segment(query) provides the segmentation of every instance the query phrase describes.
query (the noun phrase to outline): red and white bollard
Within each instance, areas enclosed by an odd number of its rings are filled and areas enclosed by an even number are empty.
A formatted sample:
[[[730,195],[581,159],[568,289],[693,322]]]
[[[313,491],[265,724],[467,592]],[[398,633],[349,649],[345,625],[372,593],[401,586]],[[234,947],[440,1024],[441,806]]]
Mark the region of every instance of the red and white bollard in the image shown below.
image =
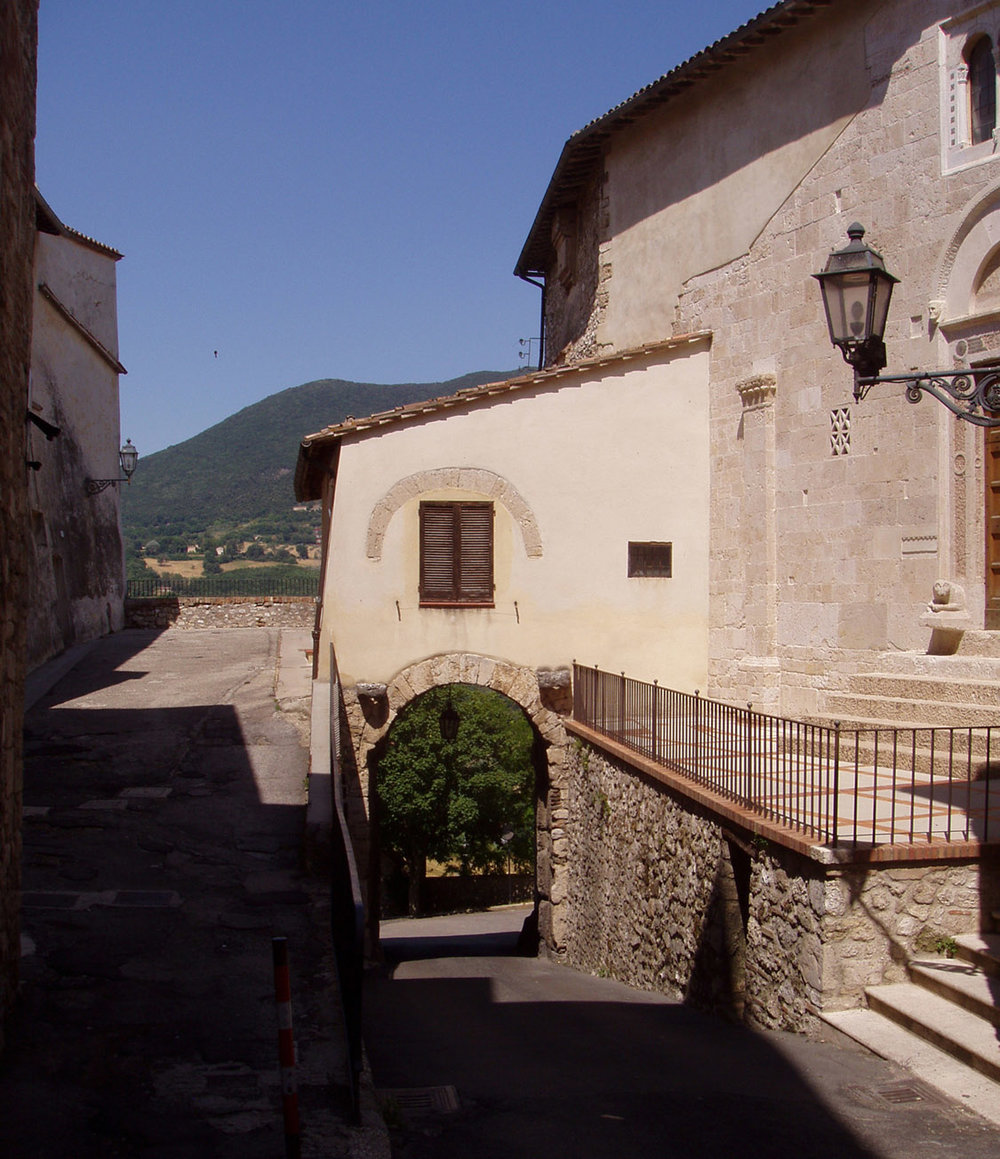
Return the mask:
[[[288,964],[287,939],[283,937],[274,937],[272,941],[278,1032],[278,1042],[286,1155],[286,1159],[300,1159],[301,1143],[295,1063],[295,1048],[293,1029],[289,969]]]

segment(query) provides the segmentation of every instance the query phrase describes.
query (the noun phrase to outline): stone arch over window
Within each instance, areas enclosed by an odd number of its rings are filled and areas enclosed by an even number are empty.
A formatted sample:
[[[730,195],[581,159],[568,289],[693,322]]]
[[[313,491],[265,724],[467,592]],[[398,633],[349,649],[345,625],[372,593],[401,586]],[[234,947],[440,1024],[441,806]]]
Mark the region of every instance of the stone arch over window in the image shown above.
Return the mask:
[[[366,553],[371,560],[380,560],[385,533],[394,514],[407,502],[424,492],[451,488],[483,494],[505,507],[520,530],[525,553],[530,558],[537,558],[543,555],[541,534],[536,517],[525,499],[509,480],[489,469],[470,467],[444,467],[417,472],[397,481],[372,509],[367,530]]]
[[[975,145],[991,139],[996,127],[996,90],[997,86],[996,65],[992,42],[988,36],[982,35],[972,40],[966,49],[965,57],[968,70],[969,127],[971,144]]]
[[[995,186],[974,199],[967,207],[960,224],[947,244],[938,265],[935,296],[930,305],[932,318],[945,330],[958,322],[965,322],[980,314],[996,310],[993,300],[996,294],[994,269],[1000,234],[1000,186]]]
[[[345,689],[344,704],[358,770],[362,771],[361,788],[366,816],[370,817],[370,763],[397,717],[409,703],[435,687],[456,684],[492,689],[519,705],[532,725],[543,753],[543,767],[536,767],[536,881],[540,935],[552,953],[565,948],[569,867],[567,843],[554,841],[553,832],[565,821],[569,789],[569,739],[559,714],[571,710],[571,678],[569,668],[533,669],[493,657],[470,653],[453,653],[428,657],[401,670],[385,685],[358,684],[353,691]]]

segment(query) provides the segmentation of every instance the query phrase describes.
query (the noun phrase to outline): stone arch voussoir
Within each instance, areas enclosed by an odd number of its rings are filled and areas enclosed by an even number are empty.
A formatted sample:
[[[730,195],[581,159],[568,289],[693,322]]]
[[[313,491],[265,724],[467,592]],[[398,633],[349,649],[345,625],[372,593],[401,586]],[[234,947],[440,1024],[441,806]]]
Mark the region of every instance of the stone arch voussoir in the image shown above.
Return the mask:
[[[439,489],[452,488],[476,492],[486,495],[506,508],[520,531],[526,555],[531,559],[543,555],[540,529],[533,511],[523,496],[508,479],[488,469],[472,467],[441,467],[417,472],[397,481],[375,505],[370,513],[366,538],[366,555],[376,561],[381,559],[384,536],[393,517],[400,507],[422,493]]]
[[[451,684],[462,684],[494,690],[518,704],[532,723],[545,749],[545,784],[537,803],[536,840],[540,931],[548,954],[564,952],[569,869],[565,824],[568,818],[568,738],[559,713],[545,705],[536,670],[501,659],[473,653],[453,653],[429,657],[406,667],[384,686],[382,711],[365,713],[360,690],[345,690],[345,706],[359,770],[366,769],[373,752],[407,704],[435,687]],[[368,777],[363,777],[363,793],[367,799]],[[366,798],[365,812],[371,815]]]

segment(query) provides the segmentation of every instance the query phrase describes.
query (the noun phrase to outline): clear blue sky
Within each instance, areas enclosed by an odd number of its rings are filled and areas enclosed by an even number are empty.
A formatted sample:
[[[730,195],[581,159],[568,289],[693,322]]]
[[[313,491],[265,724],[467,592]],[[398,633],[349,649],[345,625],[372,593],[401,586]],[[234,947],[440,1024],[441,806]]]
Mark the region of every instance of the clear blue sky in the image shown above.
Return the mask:
[[[565,140],[579,128],[768,6],[751,0],[620,0],[509,0],[502,4],[445,0],[40,0],[36,170],[41,192],[65,223],[124,252],[117,269],[120,355],[129,372],[122,380],[122,431],[146,454],[183,440],[271,393],[323,376],[378,383],[439,381],[479,369],[504,370],[518,366],[519,339],[538,333],[539,292],[511,273]]]

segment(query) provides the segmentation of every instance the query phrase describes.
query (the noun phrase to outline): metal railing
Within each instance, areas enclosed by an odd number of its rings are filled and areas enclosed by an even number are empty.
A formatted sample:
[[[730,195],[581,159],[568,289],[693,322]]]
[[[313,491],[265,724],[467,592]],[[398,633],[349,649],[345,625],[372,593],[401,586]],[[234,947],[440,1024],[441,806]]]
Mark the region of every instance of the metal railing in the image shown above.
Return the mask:
[[[577,721],[761,817],[796,830],[818,845],[847,845],[985,842],[1000,838],[1000,726],[963,727],[845,728],[789,720],[716,701],[574,664],[574,717]]]
[[[360,1118],[360,1085],[362,1070],[362,996],[363,988],[365,911],[356,859],[347,819],[340,754],[340,688],[333,664],[331,647],[330,745],[330,772],[332,787],[331,861],[330,874],[331,908],[331,931],[345,1031],[352,1110],[356,1120]]]
[[[168,575],[126,580],[126,598],[199,597],[225,597],[229,596],[266,597],[270,596],[315,597],[318,593],[318,571],[303,571],[302,576],[274,576],[260,575],[242,576],[239,570],[223,575],[188,578]]]

